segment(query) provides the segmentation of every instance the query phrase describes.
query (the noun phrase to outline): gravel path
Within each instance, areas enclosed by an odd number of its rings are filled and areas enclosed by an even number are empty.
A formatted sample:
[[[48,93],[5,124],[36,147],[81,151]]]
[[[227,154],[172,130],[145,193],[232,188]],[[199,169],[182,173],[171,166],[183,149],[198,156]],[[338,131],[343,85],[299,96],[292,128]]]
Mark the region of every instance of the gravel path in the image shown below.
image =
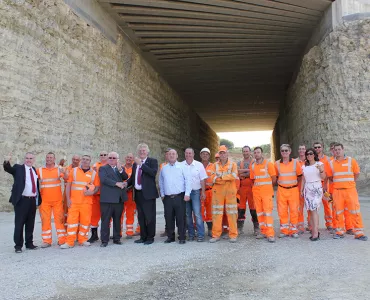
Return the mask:
[[[12,238],[13,213],[0,213],[0,299],[234,299],[370,299],[370,242],[358,241],[349,236],[342,240],[333,240],[328,232],[322,229],[322,239],[315,243],[308,240],[309,234],[305,234],[296,240],[291,238],[279,239],[274,245],[252,237],[252,228],[250,221],[245,227],[245,234],[239,237],[238,243],[230,244],[226,239],[215,244],[190,242],[184,245],[163,243],[165,238],[157,238],[154,244],[147,246],[134,244],[132,240],[123,240],[124,244],[120,246],[111,244],[106,248],[100,248],[98,242],[88,248],[78,247],[62,251],[55,244],[50,248],[33,251],[25,251],[21,254],[14,254]],[[370,235],[370,202],[366,201],[361,203],[366,232]],[[157,233],[164,228],[162,205],[158,203],[157,223]],[[40,230],[41,225],[38,217],[35,232],[35,244],[41,245]],[[274,227],[278,227],[277,218]]]

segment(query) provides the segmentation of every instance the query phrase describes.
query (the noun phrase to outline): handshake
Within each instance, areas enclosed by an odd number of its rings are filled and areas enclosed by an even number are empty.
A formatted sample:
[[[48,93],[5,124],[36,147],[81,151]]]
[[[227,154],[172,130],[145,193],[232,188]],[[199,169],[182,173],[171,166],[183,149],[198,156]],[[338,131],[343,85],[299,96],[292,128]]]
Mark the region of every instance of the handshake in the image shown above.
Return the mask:
[[[121,189],[123,189],[127,187],[127,182],[117,182],[116,185],[118,187]]]

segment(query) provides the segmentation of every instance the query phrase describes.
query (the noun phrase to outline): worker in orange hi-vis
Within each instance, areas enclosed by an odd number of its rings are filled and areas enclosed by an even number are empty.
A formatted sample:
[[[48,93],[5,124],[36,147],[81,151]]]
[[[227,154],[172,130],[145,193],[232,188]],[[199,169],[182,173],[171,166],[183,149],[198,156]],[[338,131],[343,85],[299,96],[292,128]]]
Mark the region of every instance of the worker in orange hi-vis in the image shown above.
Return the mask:
[[[81,166],[73,168],[69,174],[66,189],[67,202],[69,207],[67,224],[67,234],[66,243],[60,246],[61,249],[66,249],[74,247],[77,234],[78,243],[83,246],[90,246],[90,242],[87,241],[88,237],[91,219],[92,209],[93,195],[97,192],[98,188],[99,180],[95,171],[90,168],[91,158],[89,155],[83,155],[81,161]]]
[[[280,233],[279,237],[282,238],[288,236],[295,238],[299,237],[297,228],[298,220],[299,195],[298,184],[301,179],[303,171],[301,166],[296,159],[290,158],[291,152],[291,148],[289,144],[281,144],[280,151],[282,159],[275,162],[275,166],[278,186],[277,193],[277,206],[280,223]]]
[[[344,215],[345,208],[347,207],[350,215],[353,226],[353,231],[356,239],[364,241],[367,241],[368,237],[364,235],[364,231],[357,190],[356,187],[356,182],[360,174],[360,168],[356,160],[351,157],[345,156],[344,152],[344,148],[342,144],[338,143],[334,145],[335,159],[330,162],[330,167],[328,175],[327,175],[333,183],[333,201],[336,212],[336,216],[337,226],[336,231],[333,237],[335,239],[339,239],[344,237],[345,230]]]
[[[261,147],[256,147],[254,150],[254,157],[255,161],[253,161],[250,167],[250,177],[253,182],[253,186],[252,190],[260,229],[255,239],[260,239],[267,238],[268,242],[275,243],[275,234],[273,224],[273,218],[272,214],[273,208],[273,193],[274,195],[273,187],[276,183],[276,172],[273,163],[267,161],[263,156],[263,151]]]
[[[305,202],[304,197],[300,194],[299,193],[299,198],[298,217],[298,223],[297,227],[299,235],[300,234],[304,234],[305,227],[304,226],[304,206]],[[298,156],[297,161],[300,165],[302,168],[305,164],[306,156],[305,158],[306,147],[303,143],[298,146]],[[298,185],[298,189],[300,192],[301,188],[302,181],[299,181]]]
[[[323,195],[322,204],[323,202],[324,212],[325,224],[329,232],[333,232],[333,218],[332,205]],[[324,170],[326,174],[330,168],[329,164],[330,160],[328,156],[326,156],[323,152],[323,143],[319,142],[314,142],[313,147],[318,155],[318,156],[320,160],[324,165]],[[329,187],[328,186],[328,178],[327,178],[322,182],[323,190],[324,194],[328,191]]]
[[[71,164],[68,166],[63,168],[64,178],[63,177],[64,181],[65,185],[64,184],[63,198],[63,202],[64,220],[64,224],[65,230],[67,230],[67,226],[68,208],[66,194],[66,188],[67,182],[69,175],[70,171],[74,168],[79,166],[80,165],[81,157],[78,155],[73,155],[72,158],[72,164]]]
[[[57,232],[58,244],[60,245],[65,243],[66,233],[64,225],[63,197],[61,188],[62,184],[61,180],[64,176],[62,168],[55,164],[55,155],[52,151],[46,154],[46,166],[36,169],[40,184],[40,191],[43,201],[39,208],[41,218],[42,228],[41,236],[43,241],[40,248],[46,248],[51,246],[52,242],[52,232],[51,217],[53,213],[55,227]]]
[[[124,217],[126,214],[126,239],[131,239],[134,235],[134,222],[136,210],[136,204],[133,199],[133,193],[132,186],[127,188],[127,190],[128,200],[125,202],[124,207],[121,218],[121,237],[122,235],[122,230],[124,222]],[[125,163],[124,167],[125,171],[128,176],[128,178],[130,178],[132,174],[132,169],[134,160],[134,156],[132,153],[128,153],[126,157],[125,158]],[[135,230],[137,233],[138,229],[140,233],[140,228]]]
[[[206,197],[204,201],[201,201],[202,206],[201,211],[204,222],[206,222],[208,230],[208,236],[212,237],[212,189],[213,183],[211,178],[212,174],[213,163],[210,163],[210,150],[207,148],[203,148],[200,152],[201,162],[203,165],[206,171],[208,177],[205,181],[205,189]]]
[[[100,208],[100,190],[98,189],[96,193],[93,195],[92,200],[93,200],[92,205],[91,224],[90,222],[91,228],[91,235],[89,239],[88,238],[88,242],[93,243],[99,240],[98,231],[99,223],[101,215]],[[100,167],[106,165],[108,162],[108,152],[106,151],[100,151],[99,158],[99,162],[97,162],[93,165],[92,170],[96,172],[97,182],[99,187],[100,185],[99,172]]]
[[[221,145],[219,148],[220,161],[215,163],[212,168],[212,181],[214,185],[213,187],[212,206],[212,238],[209,242],[213,243],[219,241],[222,233],[222,218],[224,209],[225,207],[229,228],[229,242],[236,243],[238,234],[237,227],[237,205],[235,180],[238,178],[237,173],[237,164],[228,159],[228,151],[225,145]]]
[[[172,148],[167,148],[165,151],[165,160],[164,162],[160,164],[159,168],[160,172],[164,166],[168,164],[168,154],[171,149],[172,151]],[[164,231],[160,233],[160,237],[167,237],[167,229],[165,224],[165,229]],[[163,198],[162,201],[163,203]]]
[[[251,149],[249,146],[244,146],[242,149],[243,159],[237,164],[238,168],[238,175],[240,179],[240,188],[238,192],[240,196],[240,200],[238,206],[238,219],[237,223],[239,235],[243,234],[243,230],[244,224],[246,217],[246,204],[248,201],[248,205],[250,212],[251,217],[254,227],[254,235],[257,236],[259,229],[258,220],[254,203],[252,190],[253,184],[252,180],[250,178],[250,165],[254,160],[252,156]]]
[[[345,207],[344,214],[345,224],[346,234],[353,235],[355,235],[354,234],[351,215],[349,212],[348,207]],[[327,195],[332,202],[333,188],[333,182],[328,181],[329,190],[328,188],[329,195],[328,193]],[[330,151],[332,155],[329,160],[331,161],[335,159],[334,147],[337,142],[331,142],[330,145]],[[333,228],[337,228],[338,227],[336,223],[336,213],[334,205],[332,207],[333,227]]]

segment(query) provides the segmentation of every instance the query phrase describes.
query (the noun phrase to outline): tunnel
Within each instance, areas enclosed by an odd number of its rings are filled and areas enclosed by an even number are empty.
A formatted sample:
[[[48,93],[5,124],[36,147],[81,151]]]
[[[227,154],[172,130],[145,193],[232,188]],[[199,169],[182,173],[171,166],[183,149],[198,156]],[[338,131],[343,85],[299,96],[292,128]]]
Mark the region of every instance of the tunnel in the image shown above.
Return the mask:
[[[100,150],[116,150],[122,154],[134,151],[139,142],[148,142],[152,155],[161,161],[165,149],[169,147],[179,150],[191,145],[197,152],[207,146],[214,154],[217,150],[218,140],[216,132],[272,130],[273,158],[279,158],[279,144],[290,143],[295,154],[300,143],[310,145],[316,141],[322,142],[327,152],[330,142],[342,142],[347,154],[356,157],[361,167],[360,185],[367,185],[370,175],[370,164],[367,159],[370,133],[369,119],[370,97],[370,0],[312,0],[308,1],[288,0],[155,0],[55,0],[39,1],[35,0],[0,2],[0,50],[1,100],[0,143],[3,154],[12,153],[15,161],[21,161],[26,150],[35,152],[38,164],[42,164],[46,153],[52,151],[68,160],[75,154],[90,153],[95,160]],[[10,180],[2,171],[0,190],[1,205],[6,206]]]

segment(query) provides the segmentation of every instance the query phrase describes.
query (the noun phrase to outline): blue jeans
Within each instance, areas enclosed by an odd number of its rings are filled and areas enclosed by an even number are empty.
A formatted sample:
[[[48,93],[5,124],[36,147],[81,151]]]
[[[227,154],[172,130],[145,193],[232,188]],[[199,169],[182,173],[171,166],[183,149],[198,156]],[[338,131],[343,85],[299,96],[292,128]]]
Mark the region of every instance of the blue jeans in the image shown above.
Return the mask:
[[[193,213],[194,213],[196,221],[196,225],[199,239],[200,238],[204,238],[204,225],[203,220],[201,214],[201,205],[200,194],[201,190],[192,190],[191,194],[190,195],[190,201],[186,201],[186,216],[188,232],[189,237],[194,237],[195,233],[193,222]]]

